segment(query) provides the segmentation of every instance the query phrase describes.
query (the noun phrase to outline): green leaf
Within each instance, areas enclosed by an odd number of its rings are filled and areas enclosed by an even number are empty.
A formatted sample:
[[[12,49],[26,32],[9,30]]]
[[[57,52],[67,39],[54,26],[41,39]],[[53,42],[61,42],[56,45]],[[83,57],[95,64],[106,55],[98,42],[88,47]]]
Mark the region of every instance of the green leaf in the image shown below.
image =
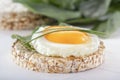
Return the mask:
[[[40,27],[36,27],[32,32],[31,35],[27,36],[23,36],[25,37],[15,34],[14,33],[11,37],[14,39],[16,39],[20,41],[22,45],[28,49],[29,50],[34,50],[34,48],[28,43],[31,39],[31,37],[39,28]]]
[[[55,19],[61,22],[62,21],[64,21],[68,19],[76,18],[81,16],[81,15],[80,11],[75,11],[67,10],[60,8],[57,7],[53,5],[41,2],[37,3],[33,1],[29,0],[14,0],[15,2],[19,2],[26,6],[27,7],[29,7],[27,8],[36,13],[37,13],[50,17]]]
[[[32,32],[32,33],[31,37],[39,28],[39,27],[40,26],[36,27],[35,28]],[[41,24],[41,26],[42,26],[42,25]]]
[[[98,21],[98,19],[94,18],[77,18],[73,19],[65,21],[65,22],[69,24],[78,23],[82,23],[89,24],[87,23]]]
[[[120,1],[120,0],[112,0],[112,3],[119,3]]]
[[[106,34],[100,37],[107,38],[108,37],[119,28],[120,28],[120,11],[116,11],[118,12],[114,12],[113,15],[112,13],[108,20],[100,24],[99,24],[93,28],[93,30],[103,32]]]
[[[34,50],[31,45],[27,43],[31,38],[31,36],[22,37],[22,36],[15,34],[11,36],[13,37],[11,38],[19,40],[24,47],[25,47],[29,50]]]
[[[64,23],[59,23],[59,26],[72,26],[70,24]]]
[[[120,0],[112,0],[112,2],[109,8],[109,11],[107,12],[112,13],[116,11],[120,11]]]
[[[73,10],[73,11],[78,8],[78,7],[80,4],[81,0],[49,0],[51,4],[52,4],[60,8],[68,10]]]
[[[89,17],[94,18],[99,17],[105,14],[108,10],[109,6],[111,2],[111,0],[83,0],[83,2],[81,4],[80,9],[82,13],[85,17]]]

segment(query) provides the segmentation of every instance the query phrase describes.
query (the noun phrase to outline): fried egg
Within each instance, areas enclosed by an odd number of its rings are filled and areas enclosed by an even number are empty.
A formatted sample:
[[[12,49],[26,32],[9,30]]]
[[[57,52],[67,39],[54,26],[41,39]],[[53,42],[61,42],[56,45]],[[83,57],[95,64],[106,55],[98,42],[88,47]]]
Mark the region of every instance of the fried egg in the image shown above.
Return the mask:
[[[86,32],[74,31],[58,31],[60,32],[55,32],[47,34],[43,36],[32,41],[31,42],[30,44],[34,47],[35,50],[39,53],[46,56],[55,56],[66,57],[73,56],[78,57],[91,54],[98,50],[98,49],[100,42],[99,38],[96,35],[87,33]],[[45,27],[41,27],[33,34],[31,39],[33,39],[41,35],[42,33],[43,35],[43,31],[47,31],[45,30],[50,29],[57,27],[57,28],[62,27],[66,27],[64,26],[47,26]],[[71,26],[66,26],[69,27],[73,27]]]

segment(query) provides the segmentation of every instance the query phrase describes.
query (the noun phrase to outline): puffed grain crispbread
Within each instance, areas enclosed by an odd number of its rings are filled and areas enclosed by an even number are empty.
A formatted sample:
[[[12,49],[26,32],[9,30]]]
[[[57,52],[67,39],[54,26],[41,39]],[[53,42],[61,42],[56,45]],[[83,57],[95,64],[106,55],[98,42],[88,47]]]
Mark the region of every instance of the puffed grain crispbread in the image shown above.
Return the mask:
[[[61,57],[54,57],[50,56],[52,57],[41,55],[42,54],[35,52],[37,51],[30,51],[25,48],[19,41],[17,41],[13,44],[12,49],[12,53],[13,61],[18,65],[29,70],[31,70],[39,72],[57,73],[66,73],[75,72],[84,71],[89,69],[94,68],[100,65],[104,62],[104,55],[103,51],[105,47],[104,46],[103,42],[101,40],[99,47],[97,51],[89,55],[79,57],[75,57],[73,56],[65,58]]]

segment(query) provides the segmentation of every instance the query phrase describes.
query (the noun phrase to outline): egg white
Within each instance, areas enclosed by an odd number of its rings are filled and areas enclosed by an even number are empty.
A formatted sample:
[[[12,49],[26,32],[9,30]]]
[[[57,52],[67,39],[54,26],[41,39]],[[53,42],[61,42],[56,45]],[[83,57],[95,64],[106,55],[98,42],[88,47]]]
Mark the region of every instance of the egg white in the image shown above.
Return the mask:
[[[75,56],[77,57],[86,55],[91,54],[98,50],[98,49],[100,42],[99,38],[95,35],[91,34],[89,34],[89,35],[91,39],[91,41],[87,43],[81,44],[66,44],[56,43],[49,41],[44,37],[39,38],[34,40],[30,43],[34,48],[35,50],[41,54],[45,55],[46,56],[59,56],[64,57]],[[44,30],[45,28],[46,27],[41,27],[33,34],[31,39],[33,39],[41,35],[42,33],[43,32],[39,33],[37,33]]]

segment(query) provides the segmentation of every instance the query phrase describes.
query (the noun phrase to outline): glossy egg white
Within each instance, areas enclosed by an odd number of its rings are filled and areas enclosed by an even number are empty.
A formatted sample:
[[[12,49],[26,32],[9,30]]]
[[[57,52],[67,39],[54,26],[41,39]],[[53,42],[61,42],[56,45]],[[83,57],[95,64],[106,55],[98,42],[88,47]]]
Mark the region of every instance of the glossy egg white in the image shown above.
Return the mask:
[[[89,35],[91,39],[92,40],[87,43],[81,44],[66,44],[56,43],[49,41],[44,37],[39,38],[34,40],[30,43],[38,53],[42,54],[46,56],[59,56],[64,57],[75,56],[77,57],[86,55],[91,54],[98,50],[98,49],[100,42],[99,38],[95,35],[91,34],[89,34]],[[39,31],[43,31],[45,28],[45,27],[41,27],[33,34],[31,39],[33,39],[41,35],[43,33]],[[46,27],[48,27],[47,25]]]

